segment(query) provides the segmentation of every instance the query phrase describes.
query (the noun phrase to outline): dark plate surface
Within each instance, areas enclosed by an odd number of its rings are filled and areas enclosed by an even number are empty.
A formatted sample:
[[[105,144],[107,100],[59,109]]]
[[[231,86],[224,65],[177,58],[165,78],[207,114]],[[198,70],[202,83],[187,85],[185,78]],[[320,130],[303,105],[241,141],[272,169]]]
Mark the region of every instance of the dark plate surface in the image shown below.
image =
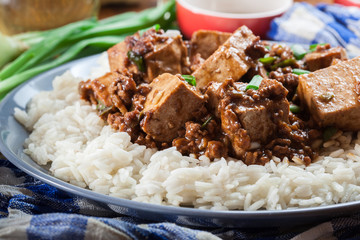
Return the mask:
[[[15,107],[25,109],[27,104],[34,95],[41,91],[53,89],[51,83],[54,77],[60,75],[68,69],[76,76],[87,78],[90,68],[96,65],[96,59],[100,56],[96,55],[68,63],[44,73],[34,78],[20,86],[10,93],[0,104],[0,150],[3,155],[16,166],[32,176],[42,181],[69,193],[95,201],[99,204],[106,205],[116,212],[135,217],[156,221],[167,221],[185,225],[209,227],[267,227],[290,226],[300,225],[325,221],[337,216],[344,216],[360,210],[360,202],[354,202],[318,207],[276,211],[215,211],[178,207],[163,206],[139,202],[117,198],[101,194],[69,184],[52,176],[45,168],[37,164],[27,155],[23,153],[23,144],[29,134],[13,117]]]

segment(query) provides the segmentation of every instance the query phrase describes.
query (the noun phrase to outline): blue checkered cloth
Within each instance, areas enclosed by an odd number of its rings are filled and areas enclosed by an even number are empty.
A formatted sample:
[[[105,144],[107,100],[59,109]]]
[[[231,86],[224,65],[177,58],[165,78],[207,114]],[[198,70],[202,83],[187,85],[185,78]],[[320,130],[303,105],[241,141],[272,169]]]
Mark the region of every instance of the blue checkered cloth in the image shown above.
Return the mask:
[[[294,228],[267,228],[247,229],[209,228],[195,229],[166,222],[150,222],[146,220],[117,214],[111,210],[97,205],[87,199],[71,195],[33,178],[17,168],[0,155],[0,239],[74,239],[78,240],[87,239],[175,239],[265,239],[274,239],[278,240],[287,239],[360,239],[360,213],[344,218],[337,218],[316,226],[307,225]]]
[[[307,3],[299,2],[301,3],[296,3],[281,17],[277,18],[271,23],[271,27],[268,36],[271,40],[305,44],[325,43],[329,43],[333,46],[342,46],[347,49],[348,52],[355,56],[360,55],[360,8],[354,7],[347,7],[335,4],[320,4],[316,6],[313,6]]]

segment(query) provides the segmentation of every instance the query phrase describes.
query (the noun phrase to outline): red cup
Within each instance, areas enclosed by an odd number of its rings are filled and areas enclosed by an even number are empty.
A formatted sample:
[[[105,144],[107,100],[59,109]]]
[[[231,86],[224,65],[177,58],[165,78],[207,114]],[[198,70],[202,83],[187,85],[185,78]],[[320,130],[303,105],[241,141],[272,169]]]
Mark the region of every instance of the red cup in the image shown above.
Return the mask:
[[[276,17],[280,16],[290,8],[293,3],[293,0],[279,0],[275,1],[263,0],[192,0],[177,0],[177,16],[179,27],[183,35],[187,38],[191,38],[191,35],[196,31],[200,29],[221,31],[228,32],[233,32],[240,26],[245,25],[251,29],[255,35],[265,38],[270,26],[270,22]]]
[[[347,6],[351,6],[360,7],[360,1],[352,0],[335,0],[334,3],[335,3]]]

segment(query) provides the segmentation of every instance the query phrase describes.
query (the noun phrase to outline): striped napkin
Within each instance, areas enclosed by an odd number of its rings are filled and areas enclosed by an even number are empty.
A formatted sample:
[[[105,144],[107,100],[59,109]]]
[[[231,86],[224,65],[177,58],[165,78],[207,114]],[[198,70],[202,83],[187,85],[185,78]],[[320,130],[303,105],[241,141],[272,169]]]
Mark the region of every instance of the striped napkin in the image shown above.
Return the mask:
[[[350,7],[334,4],[320,4],[315,6],[302,2],[297,2],[283,16],[275,19],[271,24],[270,30],[268,34],[269,39],[277,41],[281,41],[304,44],[329,43],[333,46],[342,46],[347,49],[348,52],[355,56],[360,55],[360,8],[354,7]]]

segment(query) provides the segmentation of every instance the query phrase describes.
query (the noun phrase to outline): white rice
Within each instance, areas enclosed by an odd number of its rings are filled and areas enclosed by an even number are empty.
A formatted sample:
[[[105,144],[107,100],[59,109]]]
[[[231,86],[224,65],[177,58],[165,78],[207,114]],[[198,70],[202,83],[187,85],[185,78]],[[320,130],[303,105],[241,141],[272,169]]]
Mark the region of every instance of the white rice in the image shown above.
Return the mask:
[[[136,144],[131,144],[129,134],[114,131],[98,117],[95,109],[84,101],[80,100],[77,90],[79,80],[68,72],[53,81],[54,91],[40,93],[32,99],[27,112],[16,109],[15,116],[31,133],[25,144],[25,152],[40,165],[52,164],[50,170],[54,176],[70,183],[101,193],[132,200],[158,204],[180,206],[192,206],[197,208],[217,210],[256,210],[261,209],[276,210],[326,205],[360,200],[360,133],[352,139],[352,133],[340,132],[330,140],[323,144],[324,152],[315,163],[305,167],[296,159],[297,164],[290,163],[288,159],[281,160],[275,157],[264,166],[254,165],[247,166],[243,162],[232,159],[218,159],[212,162],[204,155],[198,159],[182,155],[174,148],[158,151]]]

